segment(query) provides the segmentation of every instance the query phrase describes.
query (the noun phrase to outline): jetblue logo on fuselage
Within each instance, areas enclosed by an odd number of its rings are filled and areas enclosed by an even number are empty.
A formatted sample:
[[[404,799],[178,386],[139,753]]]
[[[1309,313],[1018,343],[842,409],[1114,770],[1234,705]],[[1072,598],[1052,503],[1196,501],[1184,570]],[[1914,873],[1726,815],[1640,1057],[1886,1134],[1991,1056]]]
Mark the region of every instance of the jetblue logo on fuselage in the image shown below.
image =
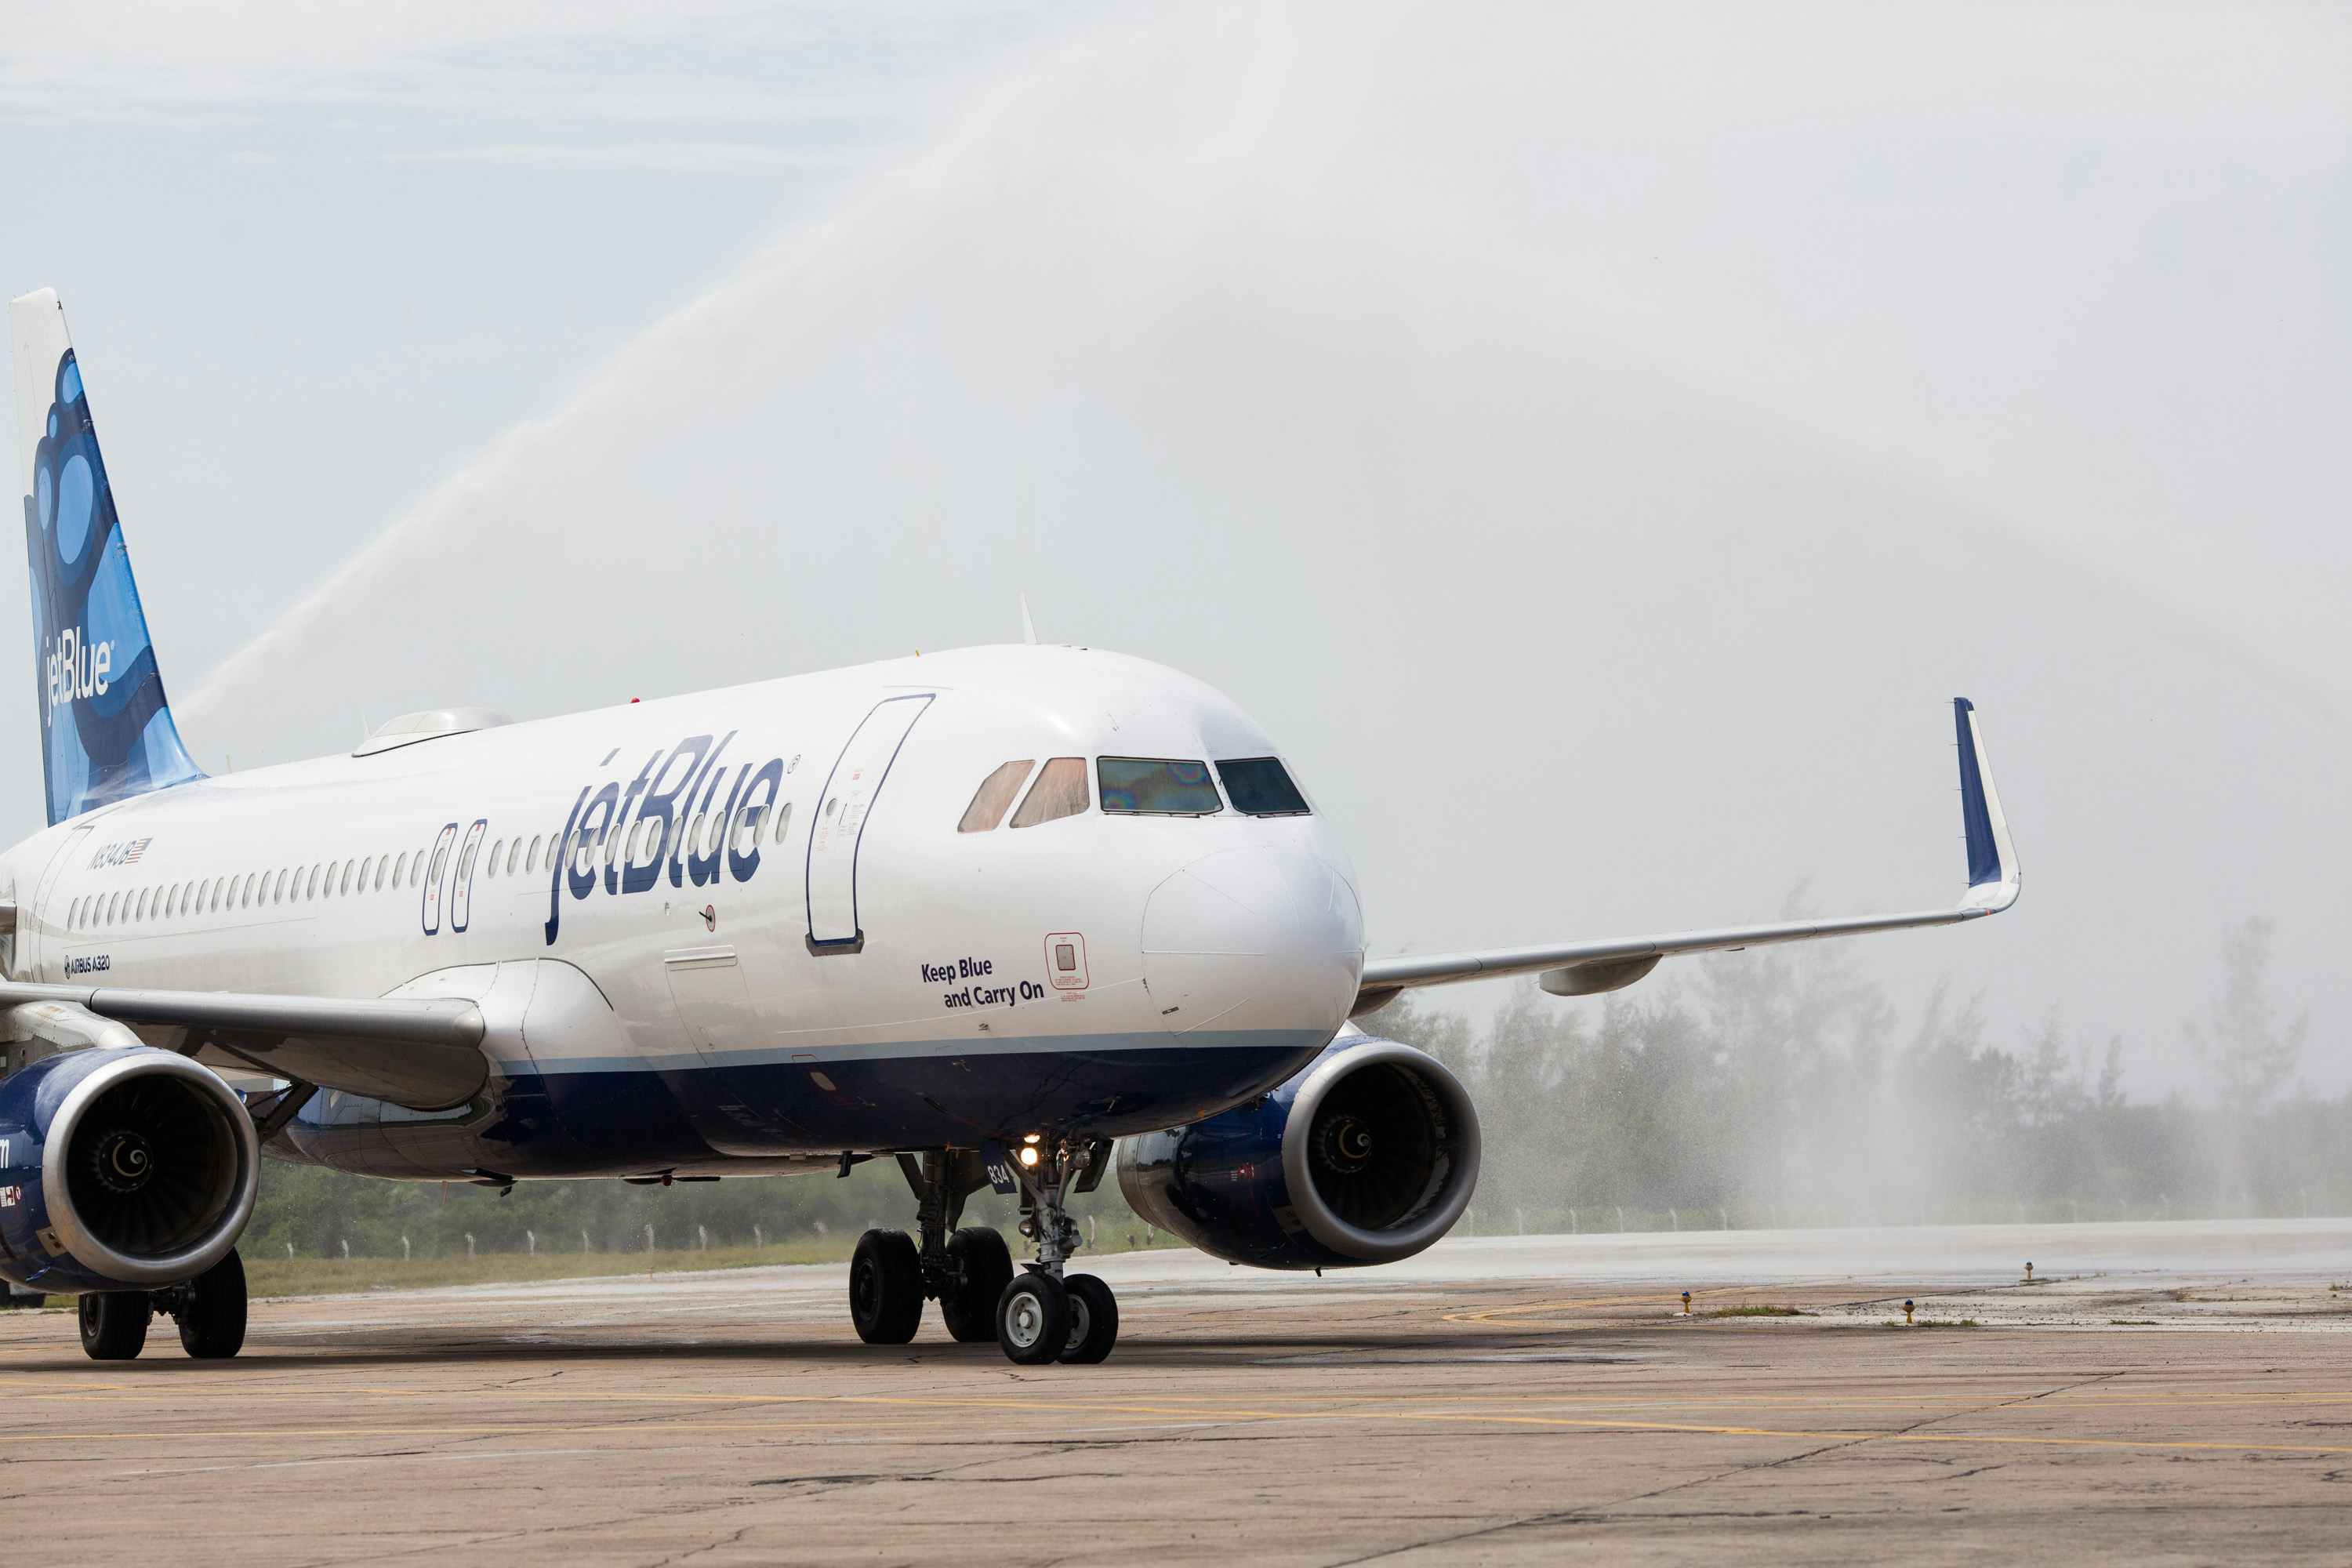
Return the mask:
[[[691,735],[666,751],[656,749],[625,785],[619,777],[583,786],[570,812],[550,872],[550,912],[544,927],[546,943],[556,942],[565,897],[583,900],[599,891],[614,897],[646,892],[664,884],[674,889],[715,884],[723,878],[748,882],[761,864],[761,833],[740,831],[748,817],[763,828],[772,818],[787,768],[782,757],[730,766],[724,756],[737,731],[720,738]]]
[[[108,692],[112,668],[112,645],[110,641],[90,642],[82,627],[76,626],[64,629],[46,654],[45,677],[48,709],[51,712],[76,700]]]

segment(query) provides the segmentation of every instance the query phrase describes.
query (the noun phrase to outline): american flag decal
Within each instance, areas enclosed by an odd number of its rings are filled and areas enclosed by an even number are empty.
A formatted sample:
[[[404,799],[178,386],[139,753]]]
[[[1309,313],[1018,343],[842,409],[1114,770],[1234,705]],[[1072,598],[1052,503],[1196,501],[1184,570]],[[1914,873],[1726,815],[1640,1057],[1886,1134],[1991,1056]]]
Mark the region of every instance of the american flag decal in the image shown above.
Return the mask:
[[[152,841],[152,837],[135,839],[129,843],[121,864],[134,864],[138,862],[144,849]]]

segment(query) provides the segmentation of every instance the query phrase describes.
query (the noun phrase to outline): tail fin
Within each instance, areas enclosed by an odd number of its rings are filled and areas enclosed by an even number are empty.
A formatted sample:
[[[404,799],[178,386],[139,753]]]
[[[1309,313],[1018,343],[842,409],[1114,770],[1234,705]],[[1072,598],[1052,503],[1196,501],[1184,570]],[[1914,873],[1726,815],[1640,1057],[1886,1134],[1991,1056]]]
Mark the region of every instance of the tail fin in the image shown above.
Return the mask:
[[[37,710],[42,721],[48,819],[53,824],[114,800],[203,777],[181,741],[168,706],[60,303],[54,290],[44,289],[10,301],[9,316],[19,427],[27,486],[24,503],[33,602]]]

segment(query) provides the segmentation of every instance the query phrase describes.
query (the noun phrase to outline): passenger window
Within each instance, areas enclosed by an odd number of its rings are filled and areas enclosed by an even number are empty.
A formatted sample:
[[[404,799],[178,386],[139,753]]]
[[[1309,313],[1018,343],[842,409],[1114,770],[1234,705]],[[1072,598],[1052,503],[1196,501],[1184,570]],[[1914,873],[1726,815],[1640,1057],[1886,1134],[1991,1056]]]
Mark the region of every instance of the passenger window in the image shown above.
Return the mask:
[[[509,845],[505,868],[507,874],[511,875],[515,873],[519,866],[523,845],[522,839],[519,837]]]
[[[1235,810],[1252,816],[1307,815],[1310,808],[1278,760],[1272,757],[1219,761],[1215,769]]]
[[[140,892],[134,920],[144,921],[151,890],[142,889]]]
[[[1205,816],[1222,811],[1223,805],[1203,762],[1182,760],[1117,758],[1108,756],[1098,759],[1097,774],[1103,811],[1115,814]]]
[[[502,858],[501,853],[504,847],[504,840],[493,841],[484,868],[485,877],[495,878],[499,873]]]
[[[110,895],[106,904],[106,911],[103,924],[111,925],[119,904],[120,893]]]
[[[1085,761],[1078,757],[1058,757],[1046,761],[1010,826],[1020,829],[1086,812],[1088,804]]]
[[[541,836],[535,836],[529,841],[525,861],[525,870],[529,873],[536,874],[541,842]]]
[[[778,811],[776,826],[773,835],[773,842],[782,845],[789,829],[793,813],[792,804],[786,801]]]
[[[731,853],[739,858],[748,854],[757,847],[763,807],[757,805],[746,805],[739,815],[731,845]]]
[[[1034,758],[1003,763],[982,780],[957,826],[960,833],[991,832],[1000,825],[1034,765]]]

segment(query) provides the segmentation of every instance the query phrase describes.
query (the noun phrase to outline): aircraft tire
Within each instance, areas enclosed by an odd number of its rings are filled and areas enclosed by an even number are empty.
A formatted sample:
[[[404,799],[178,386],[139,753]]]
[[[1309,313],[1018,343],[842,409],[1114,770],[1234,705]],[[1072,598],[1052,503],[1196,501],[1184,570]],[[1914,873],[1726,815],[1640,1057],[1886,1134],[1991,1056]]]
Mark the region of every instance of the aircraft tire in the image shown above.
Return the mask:
[[[1097,1364],[1107,1359],[1116,1342],[1118,1331],[1118,1314],[1115,1295],[1105,1282],[1091,1275],[1073,1275],[1064,1281],[1070,1310],[1069,1331],[1060,1360],[1066,1364]]]
[[[79,1298],[78,1313],[81,1343],[89,1358],[100,1361],[124,1361],[135,1359],[144,1347],[153,1306],[145,1291],[85,1293]]]
[[[862,1341],[869,1344],[904,1344],[912,1340],[920,1321],[924,1298],[920,1257],[913,1239],[904,1232],[873,1229],[862,1234],[853,1256],[849,1281],[849,1295],[852,1321]]]
[[[1014,1273],[1009,1249],[1001,1234],[990,1226],[968,1226],[954,1231],[946,1242],[951,1274],[947,1289],[940,1298],[941,1319],[951,1337],[959,1342],[983,1342],[996,1336],[995,1308]]]
[[[177,1321],[179,1335],[186,1354],[194,1359],[226,1359],[236,1356],[241,1349],[247,1331],[248,1295],[240,1257],[234,1248],[221,1261],[185,1285]]]
[[[1047,1364],[1060,1358],[1068,1341],[1069,1302],[1063,1281],[1039,1270],[1021,1274],[1006,1286],[999,1300],[995,1314],[999,1344],[1009,1360],[1019,1365]]]

